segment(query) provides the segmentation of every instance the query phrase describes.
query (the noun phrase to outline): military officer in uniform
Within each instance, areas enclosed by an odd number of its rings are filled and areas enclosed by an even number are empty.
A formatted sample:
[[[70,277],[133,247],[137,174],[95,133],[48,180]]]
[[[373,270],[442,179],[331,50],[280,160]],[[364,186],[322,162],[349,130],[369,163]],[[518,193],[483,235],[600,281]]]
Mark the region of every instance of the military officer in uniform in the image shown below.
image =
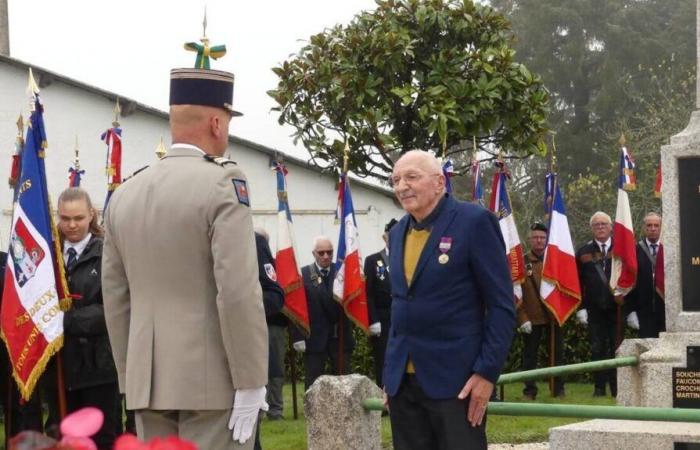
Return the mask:
[[[582,301],[580,309],[576,312],[577,319],[582,325],[587,326],[593,361],[612,358],[615,356],[616,340],[616,324],[617,318],[616,303],[609,284],[611,272],[611,255],[610,250],[613,244],[611,217],[607,214],[599,210],[591,216],[590,225],[594,239],[588,242],[577,251],[576,258],[582,292]],[[593,374],[595,386],[593,396],[606,396],[606,382],[610,387],[611,396],[617,396],[616,369],[602,371],[598,371]]]
[[[389,275],[388,252],[386,247],[379,252],[369,255],[365,260],[364,267],[370,326],[370,342],[374,359],[375,379],[378,386],[383,386],[382,377],[386,347],[390,325],[391,307],[391,284]],[[383,237],[384,242],[388,245],[388,234],[392,226],[398,222],[392,218],[385,226]]]
[[[230,120],[232,116],[233,74],[208,69],[174,69],[171,73],[170,98],[170,119],[172,146],[165,157],[120,186],[115,192],[105,214],[105,236],[102,279],[106,320],[117,369],[120,390],[126,393],[127,407],[136,411],[136,426],[139,438],[148,439],[157,436],[177,435],[193,442],[201,449],[251,448],[259,410],[265,406],[265,386],[268,376],[268,342],[246,177],[236,164],[222,157],[228,146]]]
[[[536,369],[539,349],[543,336],[547,336],[546,343],[550,341],[551,324],[554,324],[555,365],[563,365],[563,333],[550,312],[545,306],[540,295],[540,288],[543,266],[543,261],[547,240],[547,227],[541,223],[535,223],[531,225],[528,239],[531,250],[525,255],[527,277],[523,285],[523,301],[517,309],[518,326],[523,338],[523,350],[521,371]],[[523,393],[524,399],[535,400],[538,390],[536,382],[532,380],[525,382]],[[564,386],[561,378],[557,377],[554,383],[554,396],[564,397]]]

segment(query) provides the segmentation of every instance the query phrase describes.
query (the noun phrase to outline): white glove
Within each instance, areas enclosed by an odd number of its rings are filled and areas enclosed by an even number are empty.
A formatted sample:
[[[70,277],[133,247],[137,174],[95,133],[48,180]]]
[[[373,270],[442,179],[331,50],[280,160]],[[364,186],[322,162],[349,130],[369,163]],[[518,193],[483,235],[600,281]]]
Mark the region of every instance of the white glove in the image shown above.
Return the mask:
[[[522,333],[529,334],[532,332],[532,325],[531,321],[525,321],[519,328],[519,329]]]
[[[368,329],[371,336],[380,336],[381,334],[381,324],[380,322],[376,322],[372,324],[371,324]]]
[[[242,389],[236,390],[232,412],[228,425],[228,430],[233,430],[232,435],[233,440],[243,444],[252,437],[260,410],[266,411],[270,408],[265,401],[266,391],[264,387],[249,389]]]
[[[588,314],[586,309],[580,309],[576,314],[577,319],[580,324],[586,326],[588,325]]]
[[[638,317],[637,313],[634,311],[628,315],[626,319],[627,325],[631,328],[635,330],[639,330],[640,326]]]
[[[302,340],[300,341],[294,342],[292,345],[294,350],[301,353],[306,351],[306,345],[304,340]]]

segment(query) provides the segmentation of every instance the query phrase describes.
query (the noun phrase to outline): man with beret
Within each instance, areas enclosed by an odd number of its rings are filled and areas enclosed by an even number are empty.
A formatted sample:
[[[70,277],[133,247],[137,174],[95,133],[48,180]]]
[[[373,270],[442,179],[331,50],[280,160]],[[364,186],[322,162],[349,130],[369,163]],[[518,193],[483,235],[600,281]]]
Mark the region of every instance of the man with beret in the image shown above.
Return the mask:
[[[390,326],[391,304],[391,284],[389,274],[388,241],[389,230],[398,222],[393,218],[386,224],[382,238],[386,247],[379,252],[369,255],[365,260],[364,269],[369,317],[370,342],[374,359],[375,379],[378,386],[383,386],[382,375],[384,364],[384,359]]]
[[[389,236],[389,260],[392,291],[392,312],[383,381],[388,400],[395,450],[426,450],[487,449],[485,414],[494,386],[509,352],[515,326],[515,312],[511,279],[502,235],[496,216],[479,205],[459,201],[445,192],[445,179],[439,162],[431,153],[415,150],[406,153],[396,162],[391,178],[396,196],[407,214],[392,229]]]
[[[547,228],[544,224],[537,222],[531,225],[528,239],[531,250],[525,256],[527,278],[523,284],[523,300],[517,309],[517,321],[523,340],[523,349],[521,370],[531,370],[536,368],[537,364],[539,348],[543,336],[547,335],[546,343],[550,341],[549,333],[554,330],[554,347],[555,365],[563,365],[563,333],[551,313],[545,306],[540,295],[540,286],[543,268],[543,260],[547,242]],[[523,393],[525,399],[535,400],[538,390],[535,380],[525,381]],[[564,386],[560,377],[554,379],[554,387],[553,396],[564,397]]]
[[[158,436],[178,435],[204,449],[252,448],[259,410],[265,407],[265,387],[268,369],[268,342],[246,177],[236,164],[222,157],[228,146],[228,129],[232,114],[233,74],[203,69],[174,69],[171,73],[170,100],[170,119],[172,146],[165,157],[120,186],[115,192],[105,213],[105,235],[102,278],[106,320],[118,373],[120,391],[125,392],[127,407],[136,411],[137,434],[145,440]]]

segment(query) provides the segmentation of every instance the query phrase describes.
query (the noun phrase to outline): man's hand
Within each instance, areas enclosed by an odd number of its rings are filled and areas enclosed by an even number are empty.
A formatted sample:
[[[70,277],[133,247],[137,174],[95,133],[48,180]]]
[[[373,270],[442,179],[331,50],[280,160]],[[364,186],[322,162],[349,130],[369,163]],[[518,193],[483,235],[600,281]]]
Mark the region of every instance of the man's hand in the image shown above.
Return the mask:
[[[489,400],[493,392],[494,384],[479,375],[474,373],[467,381],[464,387],[458,395],[459,400],[463,400],[470,396],[467,417],[468,422],[474,427],[481,425],[488,405]]]
[[[370,325],[369,325],[368,329],[371,336],[380,336],[381,334],[381,324],[380,322],[376,322]]]
[[[576,317],[578,321],[581,325],[587,326],[588,324],[588,314],[586,309],[581,309],[576,313]]]
[[[628,315],[626,319],[627,325],[631,328],[635,330],[639,330],[640,326],[638,317],[637,313],[634,311]]]
[[[292,345],[294,350],[300,353],[301,353],[305,352],[306,348],[306,346],[305,341],[301,340],[301,341],[294,342]]]
[[[528,334],[532,333],[532,322],[530,321],[525,321],[519,328],[519,330],[523,333]]]
[[[260,410],[266,411],[270,408],[265,401],[266,391],[264,387],[249,389],[240,389],[235,392],[234,403],[231,416],[228,425],[228,429],[232,431],[232,439],[243,445],[253,434]]]

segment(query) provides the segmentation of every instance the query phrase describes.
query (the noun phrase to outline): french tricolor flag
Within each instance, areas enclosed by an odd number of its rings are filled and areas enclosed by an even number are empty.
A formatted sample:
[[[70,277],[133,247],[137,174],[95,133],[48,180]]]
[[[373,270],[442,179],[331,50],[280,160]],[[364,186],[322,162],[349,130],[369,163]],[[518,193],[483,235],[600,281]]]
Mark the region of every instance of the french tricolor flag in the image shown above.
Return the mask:
[[[636,188],[635,164],[630,152],[623,144],[620,155],[620,173],[618,187],[618,197],[615,221],[613,228],[612,260],[611,269],[610,286],[616,296],[625,295],[633,288],[636,282],[637,266],[636,247],[629,201],[627,190],[632,190]]]
[[[551,199],[548,241],[544,256],[540,295],[545,305],[552,313],[561,327],[571,314],[576,311],[581,301],[581,292],[577,269],[575,254],[563,199],[555,174],[550,173],[546,174],[546,198]],[[545,202],[549,210],[549,202]]]
[[[334,298],[342,305],[347,316],[368,335],[369,319],[366,293],[359,249],[359,235],[356,222],[347,172],[341,175],[339,188],[338,211],[338,217],[341,221],[336,264],[336,274],[333,284],[333,290]]]
[[[494,175],[490,203],[490,210],[496,214],[499,220],[500,229],[504,239],[506,248],[506,253],[511,271],[511,276],[516,304],[519,304],[522,299],[522,284],[525,280],[526,274],[524,262],[523,250],[515,222],[508,193],[506,187],[506,183],[510,175],[502,161],[495,162],[497,169]]]
[[[271,168],[276,172],[278,203],[277,249],[276,258],[276,269],[277,281],[284,291],[285,295],[283,313],[298,326],[304,335],[308,337],[310,332],[310,325],[307,301],[304,288],[303,281],[295,255],[295,246],[292,217],[288,202],[286,178],[288,171],[282,163],[276,162]]]

